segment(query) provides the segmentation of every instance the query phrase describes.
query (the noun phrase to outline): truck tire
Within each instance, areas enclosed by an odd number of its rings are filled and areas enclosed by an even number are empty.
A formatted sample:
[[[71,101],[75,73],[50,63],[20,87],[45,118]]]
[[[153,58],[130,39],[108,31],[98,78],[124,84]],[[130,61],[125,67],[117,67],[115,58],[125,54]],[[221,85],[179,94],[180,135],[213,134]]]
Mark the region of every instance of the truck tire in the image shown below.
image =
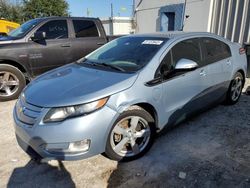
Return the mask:
[[[15,67],[11,65],[5,64],[0,64],[0,101],[6,101],[15,99],[19,96],[26,84],[26,82],[25,78],[23,74],[20,70]]]

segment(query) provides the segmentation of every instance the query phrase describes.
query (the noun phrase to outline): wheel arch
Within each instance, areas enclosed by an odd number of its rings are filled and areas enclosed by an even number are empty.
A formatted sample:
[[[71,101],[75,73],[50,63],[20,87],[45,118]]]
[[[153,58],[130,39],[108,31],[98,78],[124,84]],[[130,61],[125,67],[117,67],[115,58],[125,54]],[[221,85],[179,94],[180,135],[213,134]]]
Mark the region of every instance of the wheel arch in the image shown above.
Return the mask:
[[[158,123],[158,115],[156,110],[154,106],[149,103],[143,102],[141,103],[137,103],[130,106],[138,106],[145,110],[146,111],[152,116],[155,121],[156,129],[157,129],[159,128]]]
[[[30,80],[30,75],[26,68],[22,65],[16,61],[12,60],[5,59],[1,59],[0,61],[0,65],[3,64],[5,64],[10,65],[15,67],[22,72],[25,76],[27,80]]]
[[[243,87],[245,84],[246,78],[245,73],[243,69],[239,69],[236,73],[238,72],[242,74],[243,78]]]

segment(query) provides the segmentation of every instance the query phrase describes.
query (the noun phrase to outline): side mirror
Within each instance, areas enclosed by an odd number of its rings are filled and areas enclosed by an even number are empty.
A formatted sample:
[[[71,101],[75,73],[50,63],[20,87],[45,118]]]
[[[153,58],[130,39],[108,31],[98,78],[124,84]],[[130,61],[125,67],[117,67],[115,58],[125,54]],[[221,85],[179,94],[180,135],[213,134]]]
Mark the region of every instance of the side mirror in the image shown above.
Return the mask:
[[[190,71],[196,69],[198,66],[199,65],[195,62],[191,60],[187,59],[183,59],[185,58],[181,59],[177,62],[177,63],[175,67],[175,70],[181,70]]]
[[[42,32],[39,31],[35,32],[31,38],[33,41],[41,41],[46,39],[46,32]]]

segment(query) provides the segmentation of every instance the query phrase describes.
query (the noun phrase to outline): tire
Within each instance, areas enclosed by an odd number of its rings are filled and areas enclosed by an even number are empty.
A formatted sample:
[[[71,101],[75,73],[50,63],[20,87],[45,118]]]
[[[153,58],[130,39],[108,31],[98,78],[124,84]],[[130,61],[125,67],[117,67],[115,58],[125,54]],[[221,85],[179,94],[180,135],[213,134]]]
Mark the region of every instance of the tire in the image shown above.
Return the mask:
[[[5,64],[0,64],[0,101],[5,101],[12,100],[18,98],[23,89],[26,85],[26,81],[24,76],[22,72],[20,70],[13,66]]]
[[[232,105],[236,104],[239,100],[241,95],[244,83],[244,79],[242,74],[239,72],[237,72],[234,77],[230,84],[226,97],[225,103],[228,105]]]
[[[117,119],[112,127],[107,140],[106,147],[104,155],[109,158],[116,161],[131,161],[136,159],[144,155],[151,147],[153,143],[156,131],[155,127],[155,122],[152,116],[146,111],[138,106],[132,106],[120,115]],[[135,122],[131,124],[132,120]]]

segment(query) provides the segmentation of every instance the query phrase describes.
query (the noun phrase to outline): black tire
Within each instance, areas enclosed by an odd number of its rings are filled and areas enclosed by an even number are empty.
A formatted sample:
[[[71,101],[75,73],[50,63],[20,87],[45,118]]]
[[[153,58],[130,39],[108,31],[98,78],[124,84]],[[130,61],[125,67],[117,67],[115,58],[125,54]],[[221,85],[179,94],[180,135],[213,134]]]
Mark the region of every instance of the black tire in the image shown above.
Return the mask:
[[[226,97],[225,104],[229,105],[233,105],[235,104],[239,101],[242,91],[244,84],[244,79],[243,75],[239,72],[237,72],[234,77],[230,84],[230,85],[228,89]],[[239,81],[240,79],[241,85],[238,92],[237,91],[237,95],[235,98],[233,92],[233,88],[234,88],[237,81],[237,80]]]
[[[124,111],[117,119],[112,127],[107,139],[105,152],[104,155],[109,158],[116,161],[131,161],[136,159],[144,155],[151,147],[153,143],[155,136],[156,130],[155,121],[153,117],[147,111],[143,109],[138,106],[131,106],[128,110]],[[139,149],[139,153],[136,154],[132,156],[122,156],[116,153],[112,147],[111,141],[111,137],[115,138],[111,136],[113,130],[118,123],[128,117],[137,117],[141,118],[137,125],[135,126],[139,127],[137,126],[143,127],[139,124],[141,120],[145,120],[147,123],[147,129],[150,133],[149,136],[148,141],[144,143],[143,141],[139,144],[146,144],[141,148]],[[134,142],[138,145],[140,145],[135,142],[139,139],[144,139],[144,137],[140,137],[142,138],[136,138]],[[130,145],[131,149],[132,151],[132,145]],[[130,126],[132,125],[129,122]]]
[[[0,101],[5,101],[12,100],[18,98],[18,97],[22,91],[25,86],[26,86],[26,82],[25,77],[21,71],[15,67],[7,64],[0,64]],[[6,72],[11,74],[10,79],[15,79],[18,81],[18,85],[16,86],[10,86],[10,89],[14,88],[13,89],[13,94],[12,92],[9,96],[7,93],[3,87],[2,89],[3,83],[3,76]]]

